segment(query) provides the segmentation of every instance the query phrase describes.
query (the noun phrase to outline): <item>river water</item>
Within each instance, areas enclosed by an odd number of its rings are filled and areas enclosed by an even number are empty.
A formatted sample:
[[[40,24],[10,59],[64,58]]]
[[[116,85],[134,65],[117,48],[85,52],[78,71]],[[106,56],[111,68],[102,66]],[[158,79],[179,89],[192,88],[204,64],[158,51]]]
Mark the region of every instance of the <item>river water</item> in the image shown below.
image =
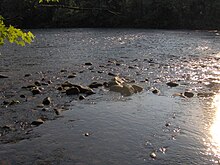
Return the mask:
[[[97,165],[136,165],[153,164],[157,165],[196,164],[220,164],[220,96],[219,92],[220,86],[220,37],[217,31],[177,31],[130,29],[46,29],[42,30],[32,30],[37,39],[31,45],[23,47],[7,44],[1,48],[1,60],[0,72],[15,78],[12,80],[1,80],[1,84],[12,86],[23,81],[22,77],[27,73],[44,72],[58,76],[61,69],[74,71],[83,70],[82,74],[74,79],[73,82],[88,85],[92,80],[101,81],[106,81],[110,79],[108,72],[118,73],[123,77],[132,79],[145,88],[143,92],[128,97],[124,97],[117,93],[111,92],[101,88],[97,90],[97,94],[93,95],[82,101],[75,100],[68,102],[68,110],[62,113],[62,117],[53,120],[49,120],[32,131],[37,137],[22,140],[15,143],[0,144],[0,164],[54,164]],[[174,94],[190,91],[196,94],[191,98],[178,97]],[[170,88],[165,83],[170,81],[177,81],[180,85],[174,88]],[[151,88],[156,88],[160,90],[160,94],[156,95],[151,92]],[[84,62],[91,62],[93,66],[84,66]],[[156,154],[156,158],[151,157],[152,152]],[[101,68],[103,72],[96,73]]]

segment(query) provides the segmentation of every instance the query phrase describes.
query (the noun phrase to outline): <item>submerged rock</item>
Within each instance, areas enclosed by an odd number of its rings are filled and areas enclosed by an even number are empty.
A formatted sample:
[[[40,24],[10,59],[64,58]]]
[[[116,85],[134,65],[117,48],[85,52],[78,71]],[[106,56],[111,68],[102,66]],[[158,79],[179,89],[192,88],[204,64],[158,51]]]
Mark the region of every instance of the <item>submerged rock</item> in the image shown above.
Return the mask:
[[[93,88],[97,88],[103,86],[103,84],[102,83],[94,82],[92,83],[87,87]]]
[[[195,95],[194,94],[193,92],[184,92],[184,94],[183,95],[189,98],[191,98]]]
[[[47,97],[43,100],[42,104],[45,105],[50,105],[51,103],[51,98],[49,97]]]
[[[171,87],[175,87],[179,86],[179,84],[175,82],[170,82],[166,83],[166,84]]]
[[[38,126],[44,123],[45,122],[41,119],[38,119],[34,121],[30,124],[33,125]]]
[[[8,76],[0,74],[0,78],[10,78]]]
[[[72,87],[68,89],[67,88],[66,93],[68,95],[76,95],[80,93],[80,90],[76,87]]]

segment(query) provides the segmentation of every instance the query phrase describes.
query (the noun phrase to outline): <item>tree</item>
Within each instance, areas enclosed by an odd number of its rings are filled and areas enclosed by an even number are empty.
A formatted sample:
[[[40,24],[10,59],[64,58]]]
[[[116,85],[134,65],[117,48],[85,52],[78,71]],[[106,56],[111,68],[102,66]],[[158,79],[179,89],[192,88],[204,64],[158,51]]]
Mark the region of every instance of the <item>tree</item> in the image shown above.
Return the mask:
[[[30,44],[35,37],[29,30],[29,32],[25,32],[20,29],[16,28],[15,27],[11,25],[7,26],[6,25],[4,21],[5,20],[1,14],[0,17],[0,46],[4,44],[5,42],[5,40],[7,40],[11,43],[15,43],[19,45],[23,46],[27,43]],[[59,2],[59,0],[38,0],[39,3],[47,2]]]

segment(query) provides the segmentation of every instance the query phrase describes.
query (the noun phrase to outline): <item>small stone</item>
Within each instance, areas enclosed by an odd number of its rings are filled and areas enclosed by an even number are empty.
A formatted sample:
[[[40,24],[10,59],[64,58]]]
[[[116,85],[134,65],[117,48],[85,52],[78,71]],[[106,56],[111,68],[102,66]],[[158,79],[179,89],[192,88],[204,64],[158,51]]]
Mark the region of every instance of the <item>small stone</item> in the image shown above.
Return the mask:
[[[31,91],[33,95],[40,94],[41,94],[41,90],[39,89],[34,89]]]
[[[72,74],[67,77],[68,78],[75,78],[77,76],[74,74]]]
[[[169,85],[167,86],[173,87],[177,87],[179,84],[175,82],[169,82],[165,84]]]
[[[111,76],[118,76],[118,74],[113,73],[109,72],[108,75]]]
[[[154,159],[156,159],[156,154],[157,153],[153,152],[151,154],[150,152],[150,157]]]
[[[16,100],[12,100],[9,104],[9,105],[20,104],[20,101]]]
[[[8,101],[3,101],[3,105],[9,105],[11,103]]]
[[[66,92],[67,95],[76,95],[80,93],[80,90],[79,89],[75,87],[72,87],[66,90]]]
[[[34,121],[30,124],[33,125],[38,126],[44,123],[45,122],[41,119],[38,119]]]
[[[30,74],[25,74],[24,77],[30,77],[32,75]]]
[[[87,137],[91,135],[87,132],[88,133],[86,133],[83,135]]]
[[[82,95],[80,95],[79,98],[79,100],[84,100],[86,97]]]
[[[67,72],[67,70],[65,69],[63,69],[59,71],[62,72],[60,73]]]
[[[172,124],[168,122],[164,125],[167,127],[171,125]]]
[[[160,90],[156,88],[155,87],[152,91],[153,94],[159,94],[160,92]]]
[[[41,86],[41,85],[40,81],[35,81],[34,85],[35,84],[37,86]]]
[[[93,64],[91,62],[87,62],[86,64],[85,62],[85,65],[90,66]]]
[[[56,109],[55,107],[54,111],[56,115],[60,115],[62,111],[62,109]]]
[[[194,93],[190,92],[184,92],[184,96],[189,97],[187,98],[192,98],[194,95]]]
[[[61,86],[57,88],[57,90],[62,91],[63,89]]]
[[[103,84],[102,83],[94,82],[92,83],[87,87],[93,88],[97,88],[103,86]]]
[[[26,96],[22,94],[21,96],[20,94],[20,98],[26,98]]]
[[[8,76],[0,74],[0,78],[10,78]]]
[[[51,104],[51,98],[50,97],[46,97],[43,101],[42,104],[47,105]]]
[[[72,87],[73,85],[73,84],[67,81],[62,84],[60,85],[65,88],[66,87]]]
[[[49,108],[43,108],[42,111],[49,111]]]
[[[36,106],[39,108],[43,108],[44,106],[44,104],[40,104]]]

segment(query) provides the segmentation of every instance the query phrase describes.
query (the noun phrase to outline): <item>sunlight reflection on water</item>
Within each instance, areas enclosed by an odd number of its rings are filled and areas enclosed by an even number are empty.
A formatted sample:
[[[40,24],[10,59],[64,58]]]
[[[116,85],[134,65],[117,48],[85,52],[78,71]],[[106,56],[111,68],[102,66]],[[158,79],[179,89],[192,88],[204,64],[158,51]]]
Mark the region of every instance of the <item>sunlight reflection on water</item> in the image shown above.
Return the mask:
[[[214,106],[216,111],[215,113],[214,120],[210,128],[211,140],[210,151],[212,151],[216,158],[220,159],[220,130],[219,132],[220,124],[220,94],[218,94],[218,96],[217,94],[213,100],[213,106]]]

